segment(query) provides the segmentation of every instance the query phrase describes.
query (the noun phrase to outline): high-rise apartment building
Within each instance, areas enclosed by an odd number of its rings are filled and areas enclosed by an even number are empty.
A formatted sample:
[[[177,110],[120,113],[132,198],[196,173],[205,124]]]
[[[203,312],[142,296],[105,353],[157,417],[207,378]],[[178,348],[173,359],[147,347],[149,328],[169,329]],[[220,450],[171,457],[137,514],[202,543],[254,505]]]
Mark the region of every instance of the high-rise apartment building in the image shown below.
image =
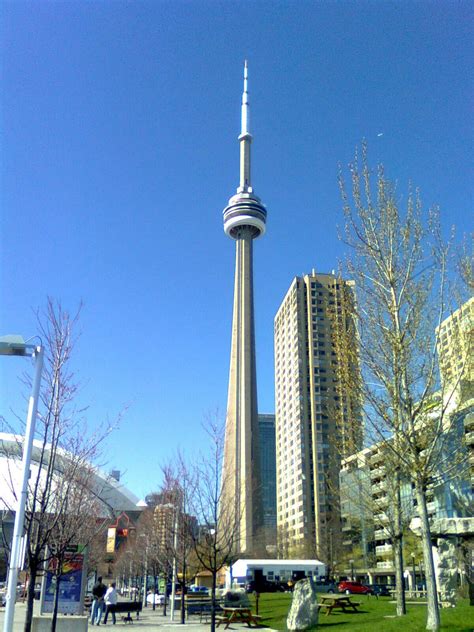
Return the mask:
[[[263,544],[267,547],[276,545],[276,537],[277,533],[276,526],[276,454],[275,431],[275,414],[258,414],[259,439],[261,492],[263,513],[263,527],[264,531]]]
[[[245,63],[244,76],[244,88],[242,101],[241,132],[239,136],[240,150],[240,183],[236,193],[231,198],[223,213],[224,231],[236,243],[236,255],[232,333],[222,486],[222,495],[219,519],[223,529],[232,530],[236,549],[238,553],[255,554],[261,547],[262,526],[263,521],[259,459],[254,317],[253,294],[253,241],[265,233],[266,219],[266,209],[254,192],[251,182],[250,153],[252,137],[249,130],[249,106],[247,82],[247,63]]]
[[[473,396],[474,368],[474,297],[472,297],[442,322],[436,331],[438,338],[438,354],[441,380],[448,397],[453,389],[457,390],[463,400]]]
[[[341,454],[361,448],[361,409],[359,404],[338,388],[337,373],[343,360],[338,357],[333,340],[336,319],[353,322],[342,296],[352,296],[352,282],[339,280],[334,274],[321,274],[314,272],[294,279],[276,315],[274,324],[275,350],[277,491],[277,525],[280,554],[287,555],[315,556],[324,561],[330,561],[331,550],[340,534],[339,473]],[[350,371],[357,371],[358,367],[345,367]]]

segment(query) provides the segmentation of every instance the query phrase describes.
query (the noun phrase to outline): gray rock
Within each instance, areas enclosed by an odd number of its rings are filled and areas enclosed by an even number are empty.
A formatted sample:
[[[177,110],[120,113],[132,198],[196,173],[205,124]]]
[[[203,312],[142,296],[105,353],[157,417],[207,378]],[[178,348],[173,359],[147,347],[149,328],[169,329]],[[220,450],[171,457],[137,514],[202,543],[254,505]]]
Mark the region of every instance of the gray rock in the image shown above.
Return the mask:
[[[312,578],[299,580],[295,585],[290,610],[287,619],[287,626],[288,630],[297,631],[303,631],[318,624],[318,609],[316,595]]]

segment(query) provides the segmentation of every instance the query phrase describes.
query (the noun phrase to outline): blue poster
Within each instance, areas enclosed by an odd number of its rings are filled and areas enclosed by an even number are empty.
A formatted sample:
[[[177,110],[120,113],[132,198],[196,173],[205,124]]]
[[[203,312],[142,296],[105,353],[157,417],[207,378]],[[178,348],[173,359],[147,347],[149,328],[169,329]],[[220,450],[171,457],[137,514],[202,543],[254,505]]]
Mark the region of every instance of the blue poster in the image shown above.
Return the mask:
[[[59,577],[59,589],[58,612],[62,614],[82,614],[82,605],[81,596],[83,580],[84,564],[84,555],[82,551],[82,547],[71,547],[71,550],[66,553]],[[52,613],[54,608],[54,602],[57,577],[57,559],[53,558],[48,562],[48,568],[45,574],[45,583],[43,592],[42,613]]]

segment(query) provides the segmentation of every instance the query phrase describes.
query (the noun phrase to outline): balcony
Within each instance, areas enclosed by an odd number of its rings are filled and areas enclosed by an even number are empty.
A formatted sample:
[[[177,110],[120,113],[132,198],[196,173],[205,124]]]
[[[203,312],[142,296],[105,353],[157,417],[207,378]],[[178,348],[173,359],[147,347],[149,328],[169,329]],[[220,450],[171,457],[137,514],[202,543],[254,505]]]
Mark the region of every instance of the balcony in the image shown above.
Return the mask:
[[[392,554],[393,549],[392,544],[383,544],[385,545],[380,545],[375,547],[375,551],[376,555],[382,555]]]
[[[390,561],[382,561],[376,563],[376,568],[379,569],[393,569],[393,563]]]
[[[383,480],[378,483],[374,485],[372,485],[372,493],[375,494],[376,494],[385,490],[386,490],[387,486],[387,482],[384,480]]]
[[[377,513],[379,514],[375,514],[374,517],[375,522],[381,524],[379,523],[384,524],[388,522],[388,518],[386,514],[384,513]]]
[[[382,454],[379,452],[378,452],[374,454],[369,458],[369,463],[371,464],[382,463],[384,459]]]
[[[388,532],[386,529],[382,528],[383,529],[379,529],[375,530],[374,535],[374,539],[377,540],[384,539],[390,537]]]
[[[383,467],[379,467],[372,470],[370,470],[370,477],[371,479],[380,478],[385,475],[385,468]]]

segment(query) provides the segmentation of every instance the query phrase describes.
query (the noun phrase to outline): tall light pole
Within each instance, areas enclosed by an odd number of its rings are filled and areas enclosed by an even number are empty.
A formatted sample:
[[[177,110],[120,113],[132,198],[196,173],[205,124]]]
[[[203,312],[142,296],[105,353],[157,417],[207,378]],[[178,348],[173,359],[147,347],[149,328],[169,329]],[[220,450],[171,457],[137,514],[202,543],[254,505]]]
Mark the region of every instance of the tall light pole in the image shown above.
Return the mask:
[[[139,537],[146,538],[145,549],[144,568],[143,587],[143,592],[142,607],[147,607],[147,595],[148,573],[148,555],[149,539],[147,534],[141,533]],[[152,597],[155,599],[155,596]]]
[[[351,577],[352,581],[355,581],[354,574],[354,561],[355,560],[351,559],[348,561],[350,562],[351,570]]]
[[[415,554],[413,551],[411,554],[412,559],[413,575],[413,591],[416,591],[416,580],[415,561]]]
[[[28,483],[37,411],[43,364],[44,351],[42,346],[29,344],[20,336],[11,336],[0,337],[0,355],[31,357],[35,358],[36,369],[29,401],[23,449],[21,487],[21,492],[19,496],[15,514],[14,528],[8,574],[8,581],[6,597],[6,606],[3,632],[12,632],[16,594],[16,589],[20,562],[21,541],[23,532],[26,503],[28,491]]]
[[[175,512],[174,517],[174,523],[173,546],[173,559],[172,578],[171,601],[171,605],[170,620],[174,622],[175,600],[176,592],[177,570],[177,557],[178,535],[178,509],[175,505],[174,508]],[[184,601],[184,589],[181,597]]]

